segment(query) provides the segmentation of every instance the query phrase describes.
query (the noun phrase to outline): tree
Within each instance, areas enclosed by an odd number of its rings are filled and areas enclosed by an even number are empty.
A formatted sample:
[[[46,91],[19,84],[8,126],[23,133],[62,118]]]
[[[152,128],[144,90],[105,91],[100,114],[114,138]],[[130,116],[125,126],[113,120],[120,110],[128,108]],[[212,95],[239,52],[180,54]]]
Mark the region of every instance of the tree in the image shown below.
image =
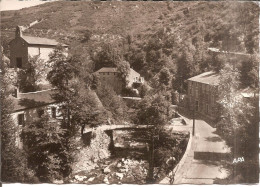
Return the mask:
[[[159,81],[160,83],[166,85],[164,86],[169,86],[170,84],[171,76],[170,72],[168,68],[163,68],[159,73]]]
[[[4,65],[1,69],[2,70],[1,75],[1,180],[4,182],[15,182],[28,183],[32,183],[39,182],[33,171],[28,168],[27,165],[28,162],[26,153],[22,150],[21,150],[16,146],[17,134],[19,133],[17,127],[14,123],[12,118],[11,113],[13,109],[13,103],[10,97],[11,92],[10,91],[10,79],[6,75],[6,70]],[[6,58],[1,57],[2,63],[5,63]]]
[[[150,149],[149,158],[149,168],[147,180],[148,183],[153,183],[154,181],[154,143],[155,139],[162,130],[164,125],[168,122],[169,112],[169,108],[170,104],[160,92],[159,94],[151,95],[145,97],[140,104],[140,108],[138,113],[139,123],[141,124],[145,124],[148,126],[152,126],[152,128],[148,134],[148,138],[150,139],[150,146],[149,151]]]
[[[44,70],[44,61],[39,57],[41,56],[37,55],[32,57],[29,56],[27,66],[25,69],[19,69],[17,83],[21,92],[33,92],[38,90],[39,88],[39,84],[45,73]]]
[[[240,75],[240,80],[242,88],[250,87],[253,88],[257,88],[258,84],[258,69],[259,57],[255,56],[251,56],[249,60],[245,61],[242,62],[242,65],[240,71],[241,77]]]
[[[96,90],[98,96],[106,110],[110,112],[112,118],[118,121],[122,120],[126,118],[125,114],[126,106],[122,99],[118,97],[114,90],[110,87],[105,85],[101,86]]]
[[[128,84],[127,79],[128,76],[130,72],[130,66],[129,62],[125,61],[122,61],[117,64],[117,69],[120,74],[120,75],[122,78],[124,82],[124,86],[122,87],[124,87]]]
[[[58,121],[50,121],[47,113],[47,115],[33,121],[27,121],[23,129],[23,133],[24,145],[26,151],[28,155],[30,169],[31,167],[36,173],[41,182],[52,182],[56,179],[62,179],[66,174],[66,170],[68,170],[69,160],[69,154],[64,147],[65,137],[64,138],[65,130],[66,129],[62,129]]]
[[[226,58],[227,59],[228,58],[224,55],[220,54],[214,54],[212,57],[212,62],[213,70],[216,72],[220,72],[224,67],[227,62]]]
[[[217,130],[222,136],[230,147],[234,158],[236,158],[242,155],[248,162],[255,160],[258,156],[258,122],[259,118],[258,107],[258,97],[252,98],[245,100],[240,93],[239,86],[239,73],[237,69],[234,69],[228,65],[224,69],[220,71],[219,96],[219,103],[221,107],[221,113],[220,118],[217,124]],[[243,178],[242,182],[246,182],[250,176],[245,169],[238,167],[234,169],[235,175],[241,174]],[[253,175],[253,178],[258,176]]]

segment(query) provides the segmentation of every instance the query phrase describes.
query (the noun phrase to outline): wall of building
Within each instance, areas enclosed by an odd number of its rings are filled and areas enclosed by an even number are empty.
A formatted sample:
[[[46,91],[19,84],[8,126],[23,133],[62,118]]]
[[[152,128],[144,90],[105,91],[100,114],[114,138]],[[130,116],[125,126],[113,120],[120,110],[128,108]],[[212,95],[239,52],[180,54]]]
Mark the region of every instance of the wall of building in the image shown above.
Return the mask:
[[[27,67],[28,57],[28,48],[27,44],[23,39],[19,38],[15,38],[15,39],[11,41],[10,46],[10,63],[11,67],[16,68],[16,58],[21,57],[22,59],[22,67],[25,68]]]
[[[36,55],[40,55],[40,59],[44,60],[45,62],[49,60],[49,54],[53,52],[54,51],[54,47],[48,46],[42,46],[38,45],[40,46],[29,46],[28,49],[28,54],[32,57]]]
[[[188,81],[188,88],[189,108],[191,111],[195,109],[198,113],[203,115],[212,119],[214,119],[216,118],[218,113],[217,100],[217,87],[213,85],[206,84],[198,82],[190,81]]]
[[[117,94],[120,94],[122,90],[123,86],[123,81],[120,75],[118,74],[120,73],[112,72],[100,72],[99,75],[101,84],[104,85],[108,85],[112,87]]]
[[[141,77],[139,73],[138,73],[132,69],[131,69],[127,78],[128,85],[126,86],[130,87],[132,86],[134,82],[138,82],[142,83],[144,82],[143,77]]]
[[[22,139],[21,141],[20,135],[22,131],[22,126],[18,124],[18,115],[20,114],[24,114],[24,120],[26,125],[26,122],[35,121],[33,120],[39,119],[39,110],[43,110],[44,112],[44,114],[48,114],[51,120],[52,118],[52,108],[55,107],[56,109],[56,118],[54,119],[61,119],[61,113],[59,104],[51,104],[46,106],[36,108],[28,109],[22,111],[18,111],[11,114],[13,120],[16,128],[17,128],[16,135],[16,145],[18,148],[22,148],[23,146]]]

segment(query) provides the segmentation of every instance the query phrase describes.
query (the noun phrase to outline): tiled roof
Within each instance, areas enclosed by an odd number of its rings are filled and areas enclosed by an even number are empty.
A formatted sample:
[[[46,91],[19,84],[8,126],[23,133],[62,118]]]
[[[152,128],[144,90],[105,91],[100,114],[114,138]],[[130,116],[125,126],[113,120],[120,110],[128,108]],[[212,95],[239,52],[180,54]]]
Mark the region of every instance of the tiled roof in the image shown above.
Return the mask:
[[[211,71],[210,72],[206,72],[196,76],[192,77],[187,80],[191,81],[198,82],[211,85],[218,85],[219,83],[219,74],[215,72]]]
[[[22,36],[23,39],[29,44],[40,45],[44,45],[57,46],[59,44],[56,40],[45,38],[36,37],[28,36]],[[62,46],[66,46],[68,45],[62,44]]]
[[[101,72],[105,73],[106,72],[118,72],[117,69],[117,68],[108,67],[104,67],[102,68],[97,71],[98,73]]]
[[[50,104],[55,103],[55,100],[50,96],[55,93],[55,90],[51,89],[52,90],[46,90],[42,91],[25,93],[21,93],[19,94],[19,98],[13,98],[14,108],[14,112],[31,108],[35,108],[43,106]]]

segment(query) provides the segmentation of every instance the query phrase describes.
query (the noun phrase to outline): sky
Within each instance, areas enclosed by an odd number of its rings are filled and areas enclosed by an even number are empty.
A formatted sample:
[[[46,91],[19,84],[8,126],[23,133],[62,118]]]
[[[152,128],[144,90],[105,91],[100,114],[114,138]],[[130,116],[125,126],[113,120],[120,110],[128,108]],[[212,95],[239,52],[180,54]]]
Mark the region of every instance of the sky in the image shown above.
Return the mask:
[[[16,10],[21,9],[27,7],[33,6],[45,3],[51,0],[46,1],[46,0],[45,1],[37,0],[0,0],[1,1],[0,4],[0,9],[1,11],[8,10]]]

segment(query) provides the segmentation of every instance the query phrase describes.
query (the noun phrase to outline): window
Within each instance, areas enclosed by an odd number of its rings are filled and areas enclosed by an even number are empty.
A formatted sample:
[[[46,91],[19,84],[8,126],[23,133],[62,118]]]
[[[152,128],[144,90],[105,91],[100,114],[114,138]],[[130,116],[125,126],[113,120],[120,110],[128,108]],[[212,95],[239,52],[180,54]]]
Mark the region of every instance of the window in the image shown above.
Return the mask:
[[[56,118],[56,107],[52,107],[51,110],[52,118]]]
[[[18,68],[22,68],[22,58],[21,57],[17,57],[16,60],[16,67]]]
[[[38,49],[38,54],[40,55],[41,54],[40,47]]]
[[[206,112],[208,115],[209,112],[209,108],[207,104],[206,106]]]
[[[106,74],[109,75],[109,72]]]
[[[39,119],[41,116],[42,118],[43,113],[44,115],[44,110],[42,109],[38,109],[37,111]]]
[[[24,124],[24,114],[18,114],[18,125],[19,125],[23,126]]]
[[[195,108],[196,112],[197,111],[199,110],[199,103],[200,102],[196,101]]]

